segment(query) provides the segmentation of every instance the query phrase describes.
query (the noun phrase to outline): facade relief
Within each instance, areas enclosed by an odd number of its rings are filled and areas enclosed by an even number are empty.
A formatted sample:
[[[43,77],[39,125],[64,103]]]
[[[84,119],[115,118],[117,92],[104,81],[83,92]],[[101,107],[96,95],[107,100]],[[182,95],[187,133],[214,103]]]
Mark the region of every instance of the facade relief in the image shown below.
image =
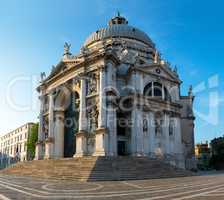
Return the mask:
[[[88,99],[87,102],[87,112],[88,128],[88,132],[92,134],[98,127],[98,121],[99,111],[97,103],[95,98],[91,98],[93,99]]]
[[[97,81],[98,83],[97,78],[97,74],[95,73],[90,73],[92,74],[88,74],[87,77],[88,77],[87,80],[87,95],[92,95],[97,93],[97,87],[98,89],[97,85],[98,87]]]

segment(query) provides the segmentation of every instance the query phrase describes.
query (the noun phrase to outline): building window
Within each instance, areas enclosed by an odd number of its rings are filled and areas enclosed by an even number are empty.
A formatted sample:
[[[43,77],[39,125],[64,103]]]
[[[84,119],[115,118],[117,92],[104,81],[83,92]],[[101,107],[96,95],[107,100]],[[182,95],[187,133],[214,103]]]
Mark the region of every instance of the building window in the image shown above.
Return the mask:
[[[162,120],[158,119],[156,119],[155,122],[155,135],[157,136],[162,135],[162,122],[163,124]]]
[[[169,136],[173,136],[174,134],[174,121],[172,120],[170,120],[169,127]]]
[[[143,92],[145,96],[151,97],[155,97],[160,98],[164,100],[169,101],[171,99],[169,94],[168,91],[165,86],[158,82],[150,82],[150,83],[146,85]]]
[[[148,130],[148,123],[147,119],[143,119],[143,132],[147,132]]]
[[[24,143],[24,153],[26,151],[27,143]]]

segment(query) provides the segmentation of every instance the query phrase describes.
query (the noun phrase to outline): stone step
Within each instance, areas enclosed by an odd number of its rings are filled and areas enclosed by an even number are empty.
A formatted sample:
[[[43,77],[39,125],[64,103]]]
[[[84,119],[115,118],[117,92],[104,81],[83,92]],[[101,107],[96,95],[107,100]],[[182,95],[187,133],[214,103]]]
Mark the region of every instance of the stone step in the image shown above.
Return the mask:
[[[20,175],[31,176],[56,179],[61,180],[84,180],[88,181],[105,180],[131,180],[138,179],[163,178],[183,176],[188,176],[193,174],[183,170],[175,168],[159,160],[146,158],[147,157],[112,157],[114,158],[106,157],[84,157],[82,158],[69,158],[57,160],[48,160],[34,161],[23,163],[19,163],[15,165],[1,171],[1,173]]]

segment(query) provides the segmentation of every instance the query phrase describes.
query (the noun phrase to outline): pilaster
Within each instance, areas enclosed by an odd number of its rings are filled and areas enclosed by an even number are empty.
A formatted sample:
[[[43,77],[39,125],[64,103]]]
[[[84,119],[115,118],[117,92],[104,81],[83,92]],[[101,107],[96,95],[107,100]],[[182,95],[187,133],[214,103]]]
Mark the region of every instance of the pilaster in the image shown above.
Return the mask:
[[[85,77],[81,77],[81,84],[80,101],[80,105],[79,122],[79,129],[80,133],[82,131],[86,131],[87,127],[86,109],[86,81]]]
[[[44,137],[43,133],[44,119],[44,97],[45,99],[44,95],[42,95],[39,97],[40,101],[40,110],[39,119],[38,136],[38,142],[36,143],[35,152],[35,160],[39,160],[43,159],[44,154],[43,149],[43,143]]]
[[[140,109],[135,106],[134,105],[132,112],[132,120],[131,139],[131,143],[132,155],[135,156],[142,156],[144,155],[143,142],[143,134],[142,113]]]
[[[87,127],[86,102],[86,80],[84,76],[82,76],[81,79],[81,83],[80,88],[81,86],[80,93],[80,105],[79,122],[79,131],[76,135],[76,152],[74,156],[75,157],[81,157],[87,154],[87,137],[86,139],[87,131]]]
[[[99,118],[98,125],[100,129],[101,127],[101,129],[106,127],[106,96],[105,92],[106,82],[105,75],[106,77],[106,71],[105,66],[101,66],[100,69],[100,76],[99,85],[100,83],[99,88]]]
[[[164,113],[163,120],[163,134],[164,138],[163,136],[164,145],[163,143],[164,153],[165,155],[169,155],[170,153],[170,147],[169,132],[169,127],[170,119],[168,114],[166,113]]]
[[[185,162],[184,158],[183,149],[181,133],[181,124],[180,119],[179,117],[175,117],[174,119],[175,125],[174,131],[175,137],[175,147],[174,152],[175,150],[175,155],[174,155],[176,159],[176,165],[181,168],[185,168]]]
[[[75,157],[82,157],[86,155],[87,155],[87,136],[86,138],[87,132],[83,131],[80,131],[80,132],[76,134],[76,152],[74,156]]]
[[[107,149],[108,145],[108,130],[105,128],[100,128],[96,130],[95,137],[95,149],[96,147],[95,151],[94,156],[104,156],[108,155]]]
[[[64,156],[64,110],[55,110],[55,121],[54,138],[54,158],[63,158]]]
[[[106,122],[107,116],[106,94],[105,92],[106,82],[106,66],[100,66],[99,79],[99,111],[98,124],[98,128],[95,133],[96,134],[95,139],[95,151],[94,156],[104,156],[108,155],[108,147],[109,143],[108,138],[108,131],[106,127],[107,126]]]
[[[48,137],[45,141],[45,159],[50,159],[54,158],[54,98],[53,93],[50,93],[49,96],[49,124]]]
[[[111,156],[117,156],[117,121],[116,106],[114,101],[116,97],[114,96],[110,96],[110,99],[108,99],[107,106],[107,119],[108,137],[108,155]]]
[[[155,116],[153,112],[150,112],[149,115],[149,136],[150,152],[150,156],[152,157],[156,156],[154,155],[155,153]]]

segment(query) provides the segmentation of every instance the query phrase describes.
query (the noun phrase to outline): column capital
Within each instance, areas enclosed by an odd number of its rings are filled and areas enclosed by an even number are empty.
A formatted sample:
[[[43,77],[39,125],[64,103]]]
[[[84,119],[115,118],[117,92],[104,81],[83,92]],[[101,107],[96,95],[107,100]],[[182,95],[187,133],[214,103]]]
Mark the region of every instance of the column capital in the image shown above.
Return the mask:
[[[55,117],[59,117],[64,119],[64,110],[62,109],[56,109],[55,111],[54,109]]]
[[[107,134],[108,130],[107,128],[102,127],[97,129],[96,128],[95,132],[96,136],[98,134]]]
[[[42,145],[44,143],[42,142],[44,141],[40,140],[36,142],[36,145]]]
[[[83,130],[80,130],[77,134],[76,132],[76,137],[82,137],[87,135],[88,134],[87,131]]]
[[[41,94],[41,95],[38,96],[39,100],[42,101],[43,101],[46,96],[46,95]]]
[[[54,143],[54,138],[53,137],[49,137],[45,139],[45,143]]]
[[[101,72],[106,71],[107,67],[107,65],[99,65],[98,68]]]
[[[73,81],[75,81],[86,80],[87,78],[87,76],[85,72],[83,72],[79,73],[75,78],[74,76]]]
[[[52,96],[56,95],[58,88],[54,88],[50,90],[48,94],[48,96]]]

